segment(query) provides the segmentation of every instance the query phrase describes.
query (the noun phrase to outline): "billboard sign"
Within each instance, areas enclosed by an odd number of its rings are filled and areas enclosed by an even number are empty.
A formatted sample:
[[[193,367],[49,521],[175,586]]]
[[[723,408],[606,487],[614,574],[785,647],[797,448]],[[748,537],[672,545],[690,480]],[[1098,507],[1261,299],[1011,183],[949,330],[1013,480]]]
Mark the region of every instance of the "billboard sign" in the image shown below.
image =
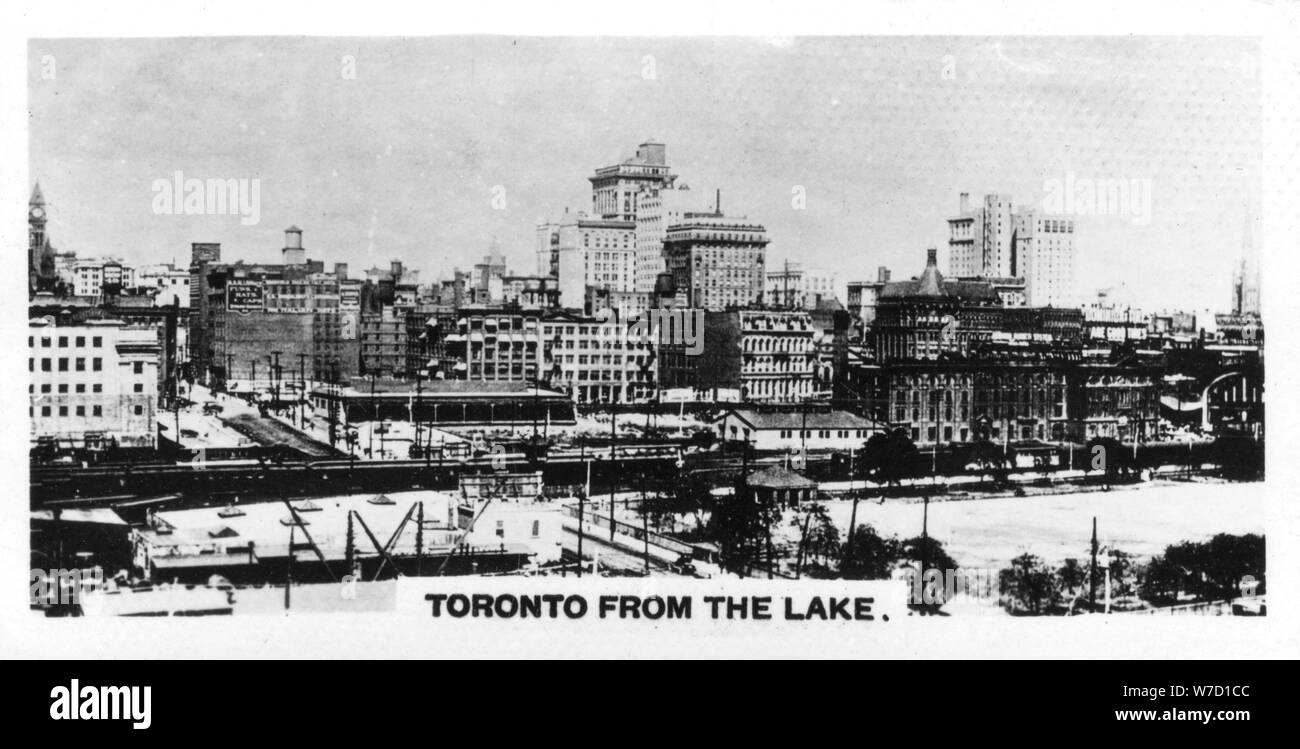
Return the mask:
[[[264,306],[263,284],[254,282],[232,282],[227,285],[227,309],[240,311],[261,310]]]

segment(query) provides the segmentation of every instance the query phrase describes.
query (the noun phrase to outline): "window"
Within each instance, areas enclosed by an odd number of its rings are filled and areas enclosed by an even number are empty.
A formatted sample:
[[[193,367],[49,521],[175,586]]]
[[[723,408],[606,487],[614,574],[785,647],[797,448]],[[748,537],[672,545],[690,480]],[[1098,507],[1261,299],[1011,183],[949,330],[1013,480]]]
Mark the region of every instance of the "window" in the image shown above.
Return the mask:
[[[96,348],[102,347],[102,337],[98,336],[92,337],[92,346]]]
[[[531,534],[533,538],[538,538],[540,535],[540,520],[534,520],[532,526],[532,530]]]
[[[92,393],[102,393],[102,383],[96,383],[92,385]]]
[[[144,387],[143,383],[133,383],[133,392],[138,393],[144,393]]]
[[[83,417],[86,415],[85,410],[85,405],[79,405],[75,407],[75,412],[76,416]]]
[[[133,373],[136,375],[140,375],[144,373],[144,362],[133,362]]]
[[[93,416],[98,417],[102,416],[102,406],[98,405],[94,405],[92,408],[92,412]]]
[[[76,385],[75,392],[80,394],[85,392],[85,387],[86,387],[84,383],[80,383]]]
[[[81,371],[85,371],[85,357],[79,357],[75,359],[75,370],[80,372]]]
[[[504,520],[496,520],[496,536],[504,538],[505,535],[504,530]]]
[[[68,406],[59,406],[59,417],[66,417],[68,414]]]
[[[133,410],[135,415],[143,415],[143,406],[139,405],[135,405]]]
[[[64,357],[60,357],[58,360],[58,371],[63,372],[68,371],[69,367],[69,362],[68,358]]]
[[[66,394],[68,391],[68,386],[65,382],[58,385],[58,392],[61,394]]]
[[[41,363],[41,371],[46,372],[51,372],[51,359],[47,358],[42,358]]]
[[[68,336],[59,336],[58,339],[58,348],[67,348],[68,344]]]
[[[85,346],[85,340],[86,340],[84,336],[77,336],[75,339],[75,346],[80,348]]]
[[[102,371],[102,367],[103,359],[97,357],[92,359],[92,367],[93,371]]]
[[[43,417],[47,417],[51,416],[51,407],[47,406],[43,406],[41,410]]]

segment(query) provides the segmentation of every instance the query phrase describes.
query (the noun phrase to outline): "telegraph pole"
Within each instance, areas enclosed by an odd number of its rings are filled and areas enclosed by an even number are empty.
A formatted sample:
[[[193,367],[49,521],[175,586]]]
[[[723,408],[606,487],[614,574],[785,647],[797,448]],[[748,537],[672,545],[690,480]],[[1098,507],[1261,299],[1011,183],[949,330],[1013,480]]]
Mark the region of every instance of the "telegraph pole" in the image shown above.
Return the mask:
[[[615,497],[617,469],[615,464],[616,446],[616,411],[613,410],[613,404],[611,404],[611,435],[610,458],[610,508],[609,512],[610,522],[610,537],[611,545],[614,540],[615,530]]]
[[[1098,543],[1097,534],[1097,520],[1095,515],[1093,519],[1091,542],[1091,554],[1089,584],[1089,603],[1091,611],[1095,605]]]
[[[369,424],[368,451],[368,457],[373,460],[373,447],[375,424],[378,418],[375,387],[376,387],[375,373],[373,371],[369,373],[371,387],[370,391],[371,411],[371,419]]]
[[[305,369],[305,360],[309,355],[304,353],[296,354],[299,359],[299,417],[299,428],[302,429],[305,425],[305,402],[306,392]]]
[[[577,549],[578,563],[577,576],[582,577],[583,555],[584,525],[584,516],[586,492],[579,492],[578,513],[578,540]]]

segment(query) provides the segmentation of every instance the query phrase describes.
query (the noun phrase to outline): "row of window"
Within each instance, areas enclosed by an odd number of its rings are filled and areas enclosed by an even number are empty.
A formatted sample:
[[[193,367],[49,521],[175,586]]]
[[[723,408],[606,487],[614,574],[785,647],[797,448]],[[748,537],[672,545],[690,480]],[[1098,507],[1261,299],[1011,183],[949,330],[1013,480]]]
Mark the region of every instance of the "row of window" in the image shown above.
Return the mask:
[[[76,336],[70,339],[69,336],[57,336],[57,348],[68,348],[71,339],[77,349],[86,347],[86,336]],[[40,339],[40,347],[45,348],[50,348],[54,339],[48,336],[42,336]],[[95,348],[101,348],[103,344],[103,340],[101,336],[93,336],[91,339],[91,345]],[[36,347],[35,336],[29,336],[29,347]]]
[[[90,407],[90,415],[93,417],[103,417],[103,407],[100,405],[94,405]],[[41,417],[46,418],[54,416],[53,410],[51,406],[42,406],[40,410]],[[78,417],[85,417],[87,414],[87,407],[83,405],[77,405],[73,413]],[[69,406],[58,406],[57,411],[57,417],[67,417],[70,415],[69,410]],[[133,414],[139,416],[144,414],[144,406],[136,404],[133,408]],[[35,418],[35,407],[29,407],[29,417]]]

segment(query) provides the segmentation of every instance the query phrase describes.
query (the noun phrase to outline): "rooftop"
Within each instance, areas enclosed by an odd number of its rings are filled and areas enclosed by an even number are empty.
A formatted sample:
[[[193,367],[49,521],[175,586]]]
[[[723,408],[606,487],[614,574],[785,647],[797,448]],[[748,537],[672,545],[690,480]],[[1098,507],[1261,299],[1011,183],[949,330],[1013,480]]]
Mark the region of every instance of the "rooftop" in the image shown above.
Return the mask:
[[[733,417],[739,419],[756,430],[849,429],[880,429],[877,423],[845,411],[832,411],[808,412],[805,418],[803,411],[759,411],[747,409],[734,409],[718,419]]]

